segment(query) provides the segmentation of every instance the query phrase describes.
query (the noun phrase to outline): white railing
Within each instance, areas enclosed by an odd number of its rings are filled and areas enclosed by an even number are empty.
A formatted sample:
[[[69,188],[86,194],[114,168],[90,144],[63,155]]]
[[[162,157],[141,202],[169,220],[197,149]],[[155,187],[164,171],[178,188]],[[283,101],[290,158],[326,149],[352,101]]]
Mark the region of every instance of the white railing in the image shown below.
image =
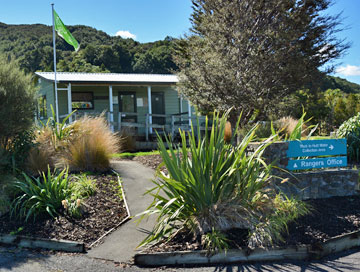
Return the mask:
[[[146,141],[148,141],[150,137],[155,131],[160,134],[165,133],[171,134],[173,136],[178,134],[180,129],[184,131],[190,131],[191,127],[190,123],[192,122],[194,129],[198,129],[197,125],[199,121],[200,130],[203,131],[205,130],[205,117],[201,116],[190,116],[189,118],[188,112],[186,112],[175,114],[142,114],[126,112],[119,112],[117,117],[118,117],[116,122],[110,122],[110,112],[86,112],[76,111],[72,116],[72,120],[75,121],[79,119],[84,116],[97,116],[104,115],[108,123],[112,130],[120,131],[127,128],[143,128],[145,135]],[[158,118],[162,118],[164,124],[156,123]],[[68,116],[67,114],[59,116],[60,118],[64,118]],[[135,119],[132,121],[128,120],[130,119]],[[140,118],[141,122],[138,122]]]
[[[145,123],[133,122],[129,122],[123,119],[131,117],[137,118],[144,116],[137,113],[118,112],[118,121],[117,128],[119,131],[125,127],[130,128],[145,128],[145,133],[146,141],[150,140],[149,139],[149,135],[153,133],[153,131],[157,131],[157,133],[171,133],[171,135],[176,135],[180,129],[187,131],[191,131],[190,120],[193,124],[193,126],[197,128],[197,119],[199,119],[200,129],[202,131],[206,129],[204,125],[205,117],[200,116],[196,117],[196,116],[189,117],[187,112],[176,114],[145,114]],[[165,124],[158,124],[153,122],[157,119],[155,118],[163,118]]]

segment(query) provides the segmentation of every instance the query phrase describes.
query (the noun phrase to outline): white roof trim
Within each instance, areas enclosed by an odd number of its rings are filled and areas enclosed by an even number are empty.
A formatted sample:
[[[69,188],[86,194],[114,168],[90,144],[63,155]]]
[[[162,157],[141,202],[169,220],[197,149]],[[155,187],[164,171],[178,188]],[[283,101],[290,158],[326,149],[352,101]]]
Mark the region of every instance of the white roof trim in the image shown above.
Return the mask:
[[[109,82],[114,83],[163,83],[174,84],[178,82],[178,79],[176,75],[160,74],[133,74],[111,73],[83,73],[57,72],[57,82],[100,82],[105,83]],[[36,72],[34,73],[40,77],[50,81],[54,81],[54,72]]]

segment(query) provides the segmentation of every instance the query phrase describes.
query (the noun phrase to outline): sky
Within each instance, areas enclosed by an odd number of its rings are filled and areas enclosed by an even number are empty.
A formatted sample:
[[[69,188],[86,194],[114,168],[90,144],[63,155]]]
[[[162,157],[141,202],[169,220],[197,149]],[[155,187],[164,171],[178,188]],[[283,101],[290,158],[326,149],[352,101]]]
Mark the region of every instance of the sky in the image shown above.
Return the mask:
[[[167,36],[180,37],[187,33],[191,25],[189,19],[191,12],[191,0],[71,0],[0,0],[0,22],[8,24],[31,24],[38,23],[52,25],[51,10],[51,3],[53,3],[56,10],[65,25],[85,25],[90,26],[114,36],[119,35],[125,38],[132,38],[140,42],[149,42],[163,39]],[[336,35],[341,39],[345,39],[352,44],[346,55],[334,62],[338,66],[333,75],[345,78],[350,81],[360,84],[360,0],[338,0],[326,13],[333,15],[342,12],[342,27],[346,29]]]

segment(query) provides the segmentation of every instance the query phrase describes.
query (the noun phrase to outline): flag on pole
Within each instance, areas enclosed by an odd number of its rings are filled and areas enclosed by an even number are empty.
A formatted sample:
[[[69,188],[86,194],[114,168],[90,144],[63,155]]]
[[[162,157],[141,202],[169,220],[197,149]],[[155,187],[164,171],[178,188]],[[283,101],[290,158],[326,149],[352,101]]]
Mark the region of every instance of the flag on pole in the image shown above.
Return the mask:
[[[74,47],[75,51],[78,51],[80,47],[79,43],[77,41],[66,27],[58,15],[55,10],[53,10],[54,18],[54,22],[55,30],[59,36],[63,38],[66,42]]]

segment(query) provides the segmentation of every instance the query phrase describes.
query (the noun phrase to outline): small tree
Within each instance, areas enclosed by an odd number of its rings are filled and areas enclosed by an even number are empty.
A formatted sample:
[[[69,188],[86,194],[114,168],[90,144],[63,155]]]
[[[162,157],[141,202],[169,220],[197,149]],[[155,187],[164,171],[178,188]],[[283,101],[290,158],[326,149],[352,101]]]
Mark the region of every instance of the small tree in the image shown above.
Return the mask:
[[[224,111],[233,106],[233,120],[243,110],[243,123],[247,122],[256,112],[260,117],[273,112],[282,99],[288,95],[314,82],[322,74],[318,70],[333,59],[339,57],[348,46],[343,40],[338,40],[334,35],[339,24],[339,16],[326,16],[323,12],[330,4],[332,0],[314,0],[308,1],[298,0],[192,0],[194,11],[191,18],[192,24],[192,35],[180,41],[175,59],[180,69],[179,78],[179,91],[184,95],[203,112],[208,112],[216,109]],[[326,68],[325,72],[332,71],[331,65]]]
[[[27,75],[19,68],[17,63],[13,61],[8,61],[5,56],[0,56],[0,148],[6,149],[10,141],[30,127],[33,121],[35,110],[35,95],[36,91],[30,75]]]

